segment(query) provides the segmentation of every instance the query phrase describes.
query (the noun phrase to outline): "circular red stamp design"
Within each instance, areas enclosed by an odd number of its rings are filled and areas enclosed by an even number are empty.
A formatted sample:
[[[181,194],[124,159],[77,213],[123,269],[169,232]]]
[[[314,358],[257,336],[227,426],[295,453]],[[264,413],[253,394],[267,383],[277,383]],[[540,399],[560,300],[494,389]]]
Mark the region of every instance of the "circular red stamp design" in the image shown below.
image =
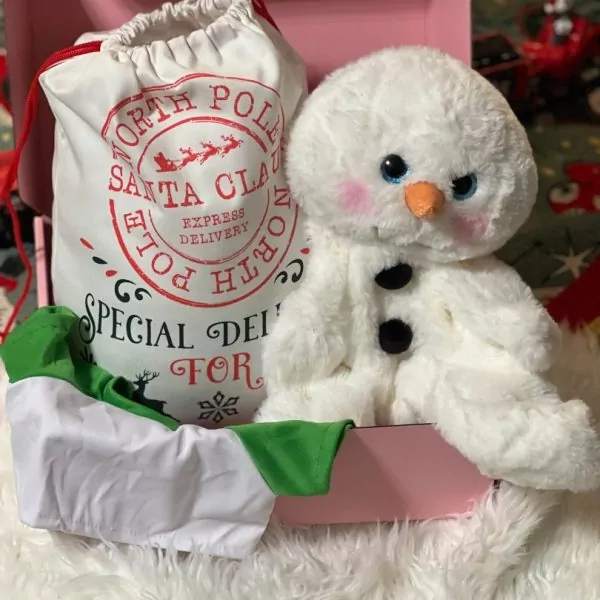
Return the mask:
[[[258,82],[246,79],[194,74],[169,85],[143,89],[139,94],[124,100],[111,110],[103,128],[102,135],[112,154],[108,176],[109,208],[114,229],[121,250],[135,271],[149,286],[174,301],[191,306],[225,306],[239,301],[255,293],[271,279],[285,257],[295,235],[298,213],[286,186],[282,162],[282,143],[285,124],[281,101],[276,91]]]

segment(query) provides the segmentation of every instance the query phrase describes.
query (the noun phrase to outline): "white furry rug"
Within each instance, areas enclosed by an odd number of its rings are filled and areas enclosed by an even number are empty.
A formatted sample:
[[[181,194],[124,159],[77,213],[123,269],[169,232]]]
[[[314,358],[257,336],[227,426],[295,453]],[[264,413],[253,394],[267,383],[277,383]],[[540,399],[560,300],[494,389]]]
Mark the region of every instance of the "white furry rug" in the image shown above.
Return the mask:
[[[318,528],[292,531],[272,528],[254,556],[240,563],[197,556],[160,556],[153,551],[130,548],[116,548],[43,532],[24,527],[17,521],[8,432],[1,401],[0,424],[0,598],[4,600],[340,600],[517,600],[600,600],[600,494],[577,496],[538,493],[505,486],[470,519],[406,526]],[[570,360],[557,367],[554,373],[562,388],[587,399],[593,398],[600,414],[600,351],[595,343],[583,336],[570,336],[566,341],[565,354]]]

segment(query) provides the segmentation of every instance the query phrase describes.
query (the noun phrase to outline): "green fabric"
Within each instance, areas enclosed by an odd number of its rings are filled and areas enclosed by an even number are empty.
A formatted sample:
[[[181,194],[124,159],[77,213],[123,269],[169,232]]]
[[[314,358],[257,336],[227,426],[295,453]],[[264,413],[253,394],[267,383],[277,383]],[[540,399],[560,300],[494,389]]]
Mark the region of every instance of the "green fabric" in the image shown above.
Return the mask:
[[[0,354],[11,383],[34,377],[50,377],[70,383],[84,395],[107,403],[136,415],[154,420],[174,430],[178,427],[178,422],[132,400],[134,386],[124,378],[114,376],[95,364],[78,357],[77,315],[65,307],[45,307],[39,309],[9,335],[4,345],[0,347]],[[302,496],[323,495],[329,492],[333,462],[345,434],[354,424],[350,421],[331,423],[316,423],[299,421],[260,423],[230,427],[239,438],[263,478],[273,493],[280,496]]]
[[[331,423],[316,423],[300,421],[281,422],[256,424],[230,427],[238,436],[267,484],[276,496],[306,496],[323,495],[329,493],[333,463],[340,445],[347,431],[355,426],[352,421],[346,421]]]
[[[74,333],[78,323],[78,318],[72,311],[64,307],[45,307],[39,309],[9,335],[4,345],[0,346],[0,356],[4,363],[10,382],[14,383],[32,377],[50,377],[70,383],[86,396],[102,401],[142,417],[153,419],[174,430],[179,426],[176,421],[165,416],[132,400],[134,386],[124,378],[114,376],[98,366],[77,357],[74,351]]]

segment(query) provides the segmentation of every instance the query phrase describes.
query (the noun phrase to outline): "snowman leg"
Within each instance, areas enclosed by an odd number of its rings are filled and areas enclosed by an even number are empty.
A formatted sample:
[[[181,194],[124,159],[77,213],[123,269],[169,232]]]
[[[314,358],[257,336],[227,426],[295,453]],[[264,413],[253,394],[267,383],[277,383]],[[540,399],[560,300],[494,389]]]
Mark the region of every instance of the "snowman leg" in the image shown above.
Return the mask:
[[[259,422],[267,422],[291,420],[304,420],[318,422],[332,422],[349,419],[353,420],[357,426],[375,426],[375,386],[371,384],[368,378],[355,374],[334,375],[328,378],[311,382],[305,385],[292,387],[285,389],[272,390],[257,412],[254,421]]]
[[[487,475],[497,479],[503,479],[518,485],[542,489],[568,489],[574,491],[586,491],[600,486],[600,439],[590,422],[590,410],[582,400],[574,399],[563,403],[554,387],[537,376],[526,372],[506,373],[474,369],[460,365],[430,364],[428,382],[419,393],[417,382],[424,380],[423,373],[410,372],[406,364],[398,371],[397,384],[398,396],[414,406],[422,421],[434,423],[444,437]]]

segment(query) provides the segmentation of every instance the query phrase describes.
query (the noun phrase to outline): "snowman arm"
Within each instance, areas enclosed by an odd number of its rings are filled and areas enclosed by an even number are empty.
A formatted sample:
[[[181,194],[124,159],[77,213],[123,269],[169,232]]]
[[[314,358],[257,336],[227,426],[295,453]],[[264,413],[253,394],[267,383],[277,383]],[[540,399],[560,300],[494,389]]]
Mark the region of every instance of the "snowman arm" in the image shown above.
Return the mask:
[[[279,389],[320,379],[331,375],[343,361],[347,350],[347,344],[342,307],[347,283],[347,256],[343,249],[325,233],[320,233],[314,239],[306,275],[299,288],[291,293],[283,302],[279,316],[272,331],[265,341],[263,349],[263,368],[265,380],[269,392]]]
[[[553,363],[560,345],[560,329],[544,308],[535,298],[531,290],[513,269],[494,258],[485,258],[451,269],[449,280],[449,293],[443,297],[454,320],[481,340],[502,348],[519,361],[525,369],[535,372],[545,372]]]

